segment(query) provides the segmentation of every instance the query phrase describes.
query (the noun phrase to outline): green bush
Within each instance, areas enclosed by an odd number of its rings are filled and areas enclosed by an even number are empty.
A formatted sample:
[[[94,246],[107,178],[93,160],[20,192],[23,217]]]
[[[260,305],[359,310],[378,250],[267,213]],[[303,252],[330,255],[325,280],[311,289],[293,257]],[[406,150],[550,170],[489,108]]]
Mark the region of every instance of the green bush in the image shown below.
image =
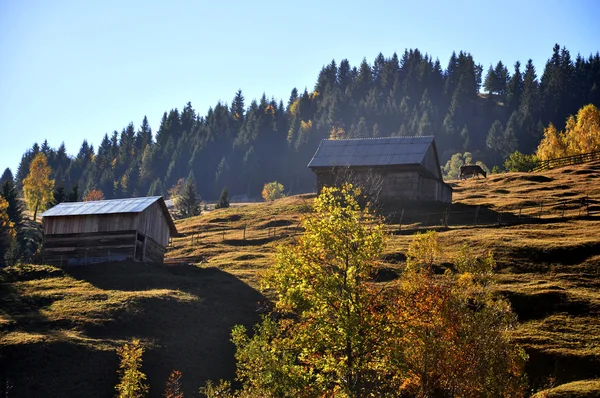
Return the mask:
[[[505,169],[510,172],[529,172],[539,165],[539,161],[535,155],[527,155],[523,154],[518,151],[514,151],[507,159],[504,164]]]

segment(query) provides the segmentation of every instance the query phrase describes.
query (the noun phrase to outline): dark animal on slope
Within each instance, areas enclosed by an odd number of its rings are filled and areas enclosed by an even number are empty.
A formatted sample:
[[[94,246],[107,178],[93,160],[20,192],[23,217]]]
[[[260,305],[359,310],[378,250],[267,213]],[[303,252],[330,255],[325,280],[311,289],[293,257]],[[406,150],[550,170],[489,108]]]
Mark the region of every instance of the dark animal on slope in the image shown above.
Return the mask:
[[[477,176],[479,179],[479,175],[483,175],[485,179],[486,177],[487,179],[487,175],[486,171],[481,168],[481,166],[477,165],[463,165],[460,169],[460,177],[458,178],[462,179],[468,175],[472,175],[473,177]]]

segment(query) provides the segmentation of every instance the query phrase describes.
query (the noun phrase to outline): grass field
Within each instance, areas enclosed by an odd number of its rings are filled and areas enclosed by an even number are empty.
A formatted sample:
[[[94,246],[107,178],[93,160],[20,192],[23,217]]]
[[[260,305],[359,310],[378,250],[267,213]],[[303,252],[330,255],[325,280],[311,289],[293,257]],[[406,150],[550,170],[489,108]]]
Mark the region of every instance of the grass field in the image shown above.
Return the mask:
[[[11,387],[9,396],[112,396],[118,363],[115,348],[133,337],[140,337],[147,348],[143,369],[148,375],[151,396],[159,397],[171,369],[182,370],[184,386],[190,397],[207,379],[232,378],[234,374],[233,346],[228,341],[230,328],[237,323],[249,325],[258,320],[258,311],[271,294],[260,290],[261,273],[273,263],[275,246],[292,241],[300,232],[299,219],[309,208],[314,195],[306,194],[267,203],[259,203],[212,211],[201,216],[176,222],[181,236],[174,238],[167,256],[173,265],[129,264],[105,264],[61,269],[35,266],[3,270],[0,274],[0,360],[3,365],[1,391]],[[543,393],[551,397],[588,397],[600,395],[600,216],[582,217],[575,207],[562,218],[561,209],[547,209],[546,217],[536,219],[535,207],[542,200],[548,203],[588,196],[600,200],[600,162],[554,170],[540,174],[514,173],[492,175],[484,180],[453,181],[455,208],[467,212],[479,206],[490,214],[505,213],[509,222],[474,226],[469,217],[438,229],[444,254],[439,263],[448,262],[464,242],[478,252],[493,251],[498,263],[495,288],[509,298],[521,321],[515,338],[531,356],[527,367],[532,393],[547,388]],[[402,269],[406,250],[414,232],[430,228],[417,220],[400,226],[396,216],[388,225],[389,234],[383,265],[392,275]],[[519,207],[524,217],[515,221]]]

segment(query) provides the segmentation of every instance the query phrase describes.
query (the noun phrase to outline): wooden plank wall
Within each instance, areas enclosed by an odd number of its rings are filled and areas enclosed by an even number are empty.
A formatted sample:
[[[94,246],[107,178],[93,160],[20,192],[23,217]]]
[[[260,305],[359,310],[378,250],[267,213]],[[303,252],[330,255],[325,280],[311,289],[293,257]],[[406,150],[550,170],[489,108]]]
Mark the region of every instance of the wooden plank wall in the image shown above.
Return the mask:
[[[141,213],[128,213],[93,215],[67,216],[55,217],[45,217],[43,220],[44,235],[68,234],[128,231],[133,230],[137,230],[153,239],[157,242],[165,247],[169,245],[170,230],[159,203],[155,202]]]
[[[136,231],[121,231],[117,232],[108,232],[76,234],[48,235],[44,237],[44,243],[43,260],[48,263],[67,264],[70,259],[80,259],[80,262],[96,262],[116,260],[126,260],[133,259],[136,241]]]
[[[144,261],[158,263],[164,263],[164,258],[165,248],[161,245],[152,239],[146,236],[145,242]]]
[[[451,189],[439,180],[422,176],[419,172],[419,168],[400,166],[398,167],[393,167],[366,169],[352,169],[350,173],[352,182],[359,185],[368,184],[368,181],[375,181],[382,180],[380,195],[380,200],[415,200],[438,201],[446,203],[451,203],[452,197],[452,193]],[[339,185],[343,178],[342,173],[348,173],[348,169],[344,169],[337,173],[333,169],[317,170],[317,182],[319,193],[323,186]],[[435,157],[433,161],[435,164]]]
[[[106,232],[127,231],[137,229],[137,213],[124,213],[122,214],[88,215],[73,216],[47,217],[43,219],[45,235],[64,234]]]
[[[157,201],[142,212],[138,214],[137,222],[135,228],[145,235],[153,239],[164,247],[169,246],[170,230],[160,206]]]

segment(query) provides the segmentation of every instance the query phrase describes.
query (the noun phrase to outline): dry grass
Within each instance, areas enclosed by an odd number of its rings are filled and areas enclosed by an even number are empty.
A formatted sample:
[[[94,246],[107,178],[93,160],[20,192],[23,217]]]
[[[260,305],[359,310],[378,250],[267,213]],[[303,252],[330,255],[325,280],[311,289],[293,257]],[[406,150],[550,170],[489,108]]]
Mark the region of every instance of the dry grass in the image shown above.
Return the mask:
[[[189,262],[197,265],[160,266],[137,264],[107,264],[61,270],[48,267],[3,273],[0,288],[0,359],[6,366],[15,396],[38,396],[49,391],[58,396],[109,396],[116,381],[117,357],[113,349],[127,339],[140,336],[149,349],[144,358],[144,368],[149,376],[152,396],[159,396],[171,369],[181,369],[186,390],[193,393],[207,379],[232,378],[234,369],[233,348],[228,339],[231,326],[237,323],[252,324],[257,318],[257,302],[265,299],[259,290],[260,274],[273,263],[276,245],[292,241],[300,233],[299,220],[309,208],[313,195],[301,195],[267,203],[257,203],[212,211],[197,217],[176,222],[181,235],[175,238],[166,256],[174,263]],[[578,218],[573,211],[566,220],[556,217],[507,225],[476,226],[465,224],[440,229],[439,234],[445,252],[438,261],[443,267],[465,243],[480,253],[493,250],[498,263],[495,288],[510,299],[521,323],[514,337],[530,354],[528,370],[532,391],[544,390],[550,397],[575,396],[598,396],[600,365],[600,219],[593,217]],[[515,212],[520,206],[588,196],[600,200],[600,162],[554,170],[543,174],[509,173],[478,180],[454,181],[456,207],[467,209],[485,205],[488,212]],[[418,223],[400,227],[392,222],[388,225],[389,234],[384,265],[393,274],[403,267],[405,253],[414,231],[424,227]]]
[[[140,338],[147,349],[144,359],[144,367],[151,385],[151,396],[161,396],[161,390],[171,371],[177,369],[183,372],[186,391],[190,395],[207,379],[230,378],[234,377],[233,346],[229,341],[229,333],[234,324],[250,325],[258,320],[256,309],[260,301],[264,300],[261,294],[229,274],[216,269],[183,265],[167,267],[149,264],[113,263],[60,270],[54,267],[34,266],[6,269],[1,272],[0,359],[3,364],[1,375],[3,385],[12,386],[10,396],[73,396],[98,397],[113,396],[117,378],[118,359],[115,348],[134,337]]]

